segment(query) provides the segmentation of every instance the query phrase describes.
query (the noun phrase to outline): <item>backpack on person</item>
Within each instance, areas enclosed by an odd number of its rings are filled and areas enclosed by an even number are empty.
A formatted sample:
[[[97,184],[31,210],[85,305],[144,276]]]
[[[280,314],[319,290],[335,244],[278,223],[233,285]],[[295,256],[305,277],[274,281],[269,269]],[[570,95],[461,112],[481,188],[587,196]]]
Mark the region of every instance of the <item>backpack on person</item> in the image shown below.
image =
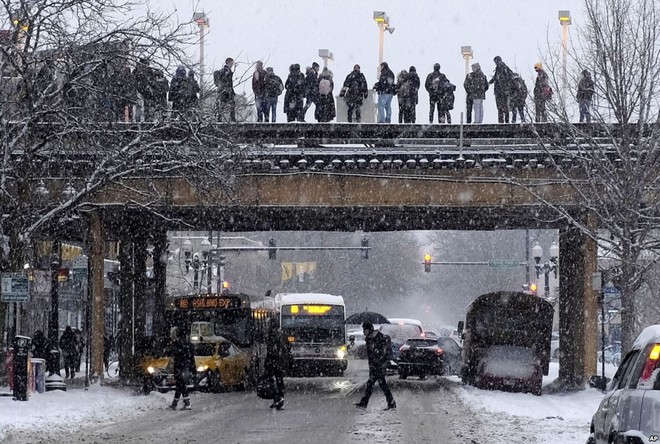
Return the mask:
[[[332,90],[332,85],[330,80],[326,78],[322,78],[319,82],[319,94],[325,96],[331,94]]]
[[[383,347],[382,354],[384,363],[389,363],[389,361],[394,360],[391,337],[389,335],[383,334]]]

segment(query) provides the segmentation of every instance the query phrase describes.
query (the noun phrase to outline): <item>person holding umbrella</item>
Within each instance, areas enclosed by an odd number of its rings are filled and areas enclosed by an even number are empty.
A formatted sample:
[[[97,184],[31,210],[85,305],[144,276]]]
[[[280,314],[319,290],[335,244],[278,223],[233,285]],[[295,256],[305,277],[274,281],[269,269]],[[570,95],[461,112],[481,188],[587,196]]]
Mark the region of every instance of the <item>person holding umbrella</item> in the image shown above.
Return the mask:
[[[396,403],[385,379],[385,369],[387,365],[390,345],[386,337],[379,331],[374,329],[373,324],[366,322],[362,324],[366,343],[369,368],[369,378],[366,384],[365,394],[362,398],[355,406],[359,408],[366,408],[373,390],[375,383],[378,382],[387,400],[387,406],[384,410],[391,410],[396,408]]]

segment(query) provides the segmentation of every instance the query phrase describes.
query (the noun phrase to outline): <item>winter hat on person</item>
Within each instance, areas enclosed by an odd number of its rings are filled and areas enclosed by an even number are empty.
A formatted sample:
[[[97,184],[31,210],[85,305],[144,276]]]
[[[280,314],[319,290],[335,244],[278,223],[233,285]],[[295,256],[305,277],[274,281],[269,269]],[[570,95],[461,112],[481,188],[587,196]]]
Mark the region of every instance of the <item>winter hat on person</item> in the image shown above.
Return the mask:
[[[476,72],[480,70],[481,68],[480,69],[480,65],[479,63],[475,63],[471,65],[473,73],[474,72]]]
[[[362,325],[363,330],[373,330],[374,328],[373,324],[368,322],[364,322]]]
[[[435,70],[439,70],[441,67],[439,63],[435,63],[433,66],[434,71]]]
[[[542,63],[540,62],[536,62],[538,63],[534,64],[534,69],[542,69],[543,67]]]
[[[411,66],[409,69],[409,72],[416,72],[416,70],[415,66]]]

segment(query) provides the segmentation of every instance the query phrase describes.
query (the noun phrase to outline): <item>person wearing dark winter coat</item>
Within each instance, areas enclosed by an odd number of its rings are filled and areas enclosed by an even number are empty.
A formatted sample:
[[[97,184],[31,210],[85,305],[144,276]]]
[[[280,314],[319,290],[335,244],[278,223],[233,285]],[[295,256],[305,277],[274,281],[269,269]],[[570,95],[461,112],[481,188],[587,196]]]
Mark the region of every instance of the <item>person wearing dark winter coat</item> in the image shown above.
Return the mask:
[[[266,354],[264,379],[271,384],[275,383],[276,389],[276,393],[270,408],[275,408],[279,411],[284,405],[284,383],[283,378],[291,360],[291,355],[289,342],[283,333],[280,328],[279,322],[277,318],[270,318],[266,340]]]
[[[494,91],[498,113],[498,123],[509,123],[509,99],[510,87],[513,73],[509,67],[503,62],[500,56],[495,56],[494,61],[496,66],[494,74],[489,83],[494,85]]]
[[[303,108],[304,106],[303,101],[307,90],[306,85],[305,75],[301,73],[299,64],[290,65],[289,74],[285,84],[284,113],[287,114],[287,122],[298,121],[304,121]]]
[[[474,122],[477,123],[483,123],[483,102],[485,99],[485,92],[489,89],[489,84],[486,76],[481,70],[479,63],[474,63],[472,66],[472,72],[467,75],[464,82],[464,88],[466,92],[466,120],[469,125],[472,121],[472,112],[474,108],[475,117]]]
[[[388,342],[383,334],[379,331],[374,329],[374,326],[370,323],[363,323],[363,330],[367,352],[369,371],[369,378],[366,384],[365,394],[359,402],[355,404],[358,407],[366,409],[375,384],[377,381],[386,398],[387,406],[386,410],[395,409],[396,403],[388,386],[385,377],[385,369],[387,365],[389,353],[388,346]]]
[[[85,347],[85,341],[81,331],[77,327],[74,331],[76,342],[77,347],[76,354],[76,358],[74,368],[76,372],[80,372],[81,363],[82,357]]]
[[[316,104],[315,117],[318,122],[329,122],[336,117],[336,111],[333,93],[334,85],[332,72],[328,68],[324,68],[321,74],[318,78],[318,89],[319,95]]]
[[[525,104],[528,92],[527,86],[522,78],[518,73],[514,73],[512,79],[510,94],[510,102],[512,114],[512,123],[516,123],[517,118],[517,114],[519,114],[521,123],[525,123],[524,110]]]
[[[175,391],[174,398],[170,406],[171,409],[175,410],[182,395],[184,404],[182,409],[190,409],[190,403],[189,394],[187,386],[196,373],[196,366],[194,356],[194,349],[189,340],[188,334],[184,328],[178,327],[176,333],[176,338],[172,346],[173,373],[175,380]]]
[[[440,123],[445,123],[451,124],[451,116],[450,111],[454,108],[455,96],[454,91],[456,90],[456,86],[452,84],[448,79],[445,84],[442,86],[440,99],[438,105],[440,112],[438,119]]]
[[[252,78],[252,88],[255,100],[255,106],[257,113],[257,122],[263,122],[265,106],[265,92],[266,72],[263,66],[263,61],[257,61],[256,63],[254,72]]]
[[[236,122],[235,109],[235,92],[233,86],[233,72],[234,60],[231,58],[227,58],[222,69],[214,72],[214,83],[218,90],[217,106],[218,114],[218,121],[228,122]]]
[[[409,119],[410,123],[416,123],[416,107],[418,103],[418,93],[420,86],[420,80],[419,76],[416,71],[416,66],[411,66],[408,71],[408,79],[410,83],[411,90],[410,93],[411,98],[415,100],[412,106],[409,110]]]
[[[198,95],[201,92],[200,87],[196,79],[193,71],[189,70],[184,86],[183,90],[184,96],[184,106],[186,110],[189,110],[197,108],[199,100]]]
[[[582,77],[578,84],[577,96],[576,97],[578,102],[580,115],[580,123],[584,122],[589,123],[591,122],[591,116],[590,111],[592,100],[595,90],[595,85],[588,70],[582,70]]]
[[[136,116],[138,121],[153,121],[155,117],[156,109],[155,103],[156,71],[149,66],[149,60],[145,58],[141,58],[133,72],[134,80],[137,92],[141,98],[141,102]]]
[[[272,67],[267,67],[266,72],[264,94],[265,101],[264,108],[264,122],[269,122],[269,117],[272,112],[271,122],[276,122],[276,110],[278,101],[278,97],[282,94],[284,87],[283,83],[280,77],[275,74]]]
[[[130,122],[133,118],[133,106],[136,102],[137,97],[137,93],[133,74],[129,67],[116,67],[111,77],[114,88],[113,107],[116,114],[116,120]]]
[[[397,92],[397,96],[399,107],[399,123],[414,123],[414,115],[416,95],[416,90],[414,89],[410,75],[406,70],[402,70],[397,77],[397,82],[396,86]]]
[[[348,122],[352,122],[353,111],[355,113],[357,123],[361,122],[361,108],[364,99],[368,98],[368,88],[365,76],[360,71],[360,65],[356,64],[353,70],[346,78],[339,96],[345,98],[347,106],[347,118]]]
[[[154,108],[155,108],[154,117],[157,118],[163,119],[168,109],[167,98],[169,90],[169,84],[161,69],[156,69],[154,73],[153,100]]]
[[[386,62],[382,62],[380,66],[380,74],[378,82],[374,87],[374,89],[378,94],[378,105],[377,103],[378,114],[377,123],[391,123],[391,103],[393,96],[396,92],[395,83],[395,77],[393,73]]]
[[[47,339],[44,334],[41,330],[37,330],[34,334],[32,340],[32,355],[34,358],[45,359],[47,358],[49,350],[49,344]]]
[[[75,374],[75,366],[78,353],[78,346],[75,334],[71,327],[68,325],[60,338],[59,345],[64,359],[65,375],[66,378],[74,378]]]
[[[305,94],[306,100],[302,112],[303,122],[307,111],[313,102],[318,107],[319,95],[319,75],[318,73],[320,68],[319,63],[313,62],[312,66],[306,68],[305,81],[305,87],[306,89]]]
[[[169,92],[169,101],[172,102],[172,109],[175,111],[181,112],[185,111],[185,91],[184,93],[186,78],[186,68],[183,66],[179,66],[176,71],[175,74],[170,83]]]
[[[537,73],[537,77],[533,93],[536,115],[534,120],[538,123],[547,122],[546,102],[551,99],[552,91],[549,83],[549,79],[542,67],[542,63],[535,63],[534,68]]]
[[[442,113],[440,101],[443,94],[443,87],[448,81],[445,75],[439,71],[441,67],[439,63],[434,63],[433,70],[427,77],[425,83],[425,88],[429,94],[430,105],[429,116],[429,123],[433,123],[435,109],[437,106],[438,112],[438,122],[441,122]]]

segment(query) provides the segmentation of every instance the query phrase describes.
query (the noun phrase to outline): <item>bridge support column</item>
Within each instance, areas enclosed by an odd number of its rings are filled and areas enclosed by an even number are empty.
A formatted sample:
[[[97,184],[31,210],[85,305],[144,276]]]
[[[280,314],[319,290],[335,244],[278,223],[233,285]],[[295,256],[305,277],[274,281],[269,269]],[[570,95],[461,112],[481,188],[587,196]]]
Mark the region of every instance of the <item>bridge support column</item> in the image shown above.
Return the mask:
[[[169,331],[166,326],[164,317],[165,311],[166,272],[166,263],[162,262],[162,257],[167,258],[167,235],[166,231],[159,231],[155,233],[154,246],[154,251],[153,264],[155,284],[154,287],[154,303],[153,334],[155,338],[169,337]]]
[[[592,286],[592,274],[596,269],[596,243],[576,228],[571,227],[560,231],[560,286],[559,309],[560,351],[559,386],[564,389],[577,390],[584,388],[585,376],[595,372],[596,330],[592,324],[596,322],[597,302]]]
[[[91,213],[89,221],[90,237],[90,270],[89,279],[90,279],[91,303],[91,375],[102,378],[104,373],[104,362],[103,358],[104,348],[105,324],[105,300],[104,277],[104,242],[103,223],[98,210]]]

